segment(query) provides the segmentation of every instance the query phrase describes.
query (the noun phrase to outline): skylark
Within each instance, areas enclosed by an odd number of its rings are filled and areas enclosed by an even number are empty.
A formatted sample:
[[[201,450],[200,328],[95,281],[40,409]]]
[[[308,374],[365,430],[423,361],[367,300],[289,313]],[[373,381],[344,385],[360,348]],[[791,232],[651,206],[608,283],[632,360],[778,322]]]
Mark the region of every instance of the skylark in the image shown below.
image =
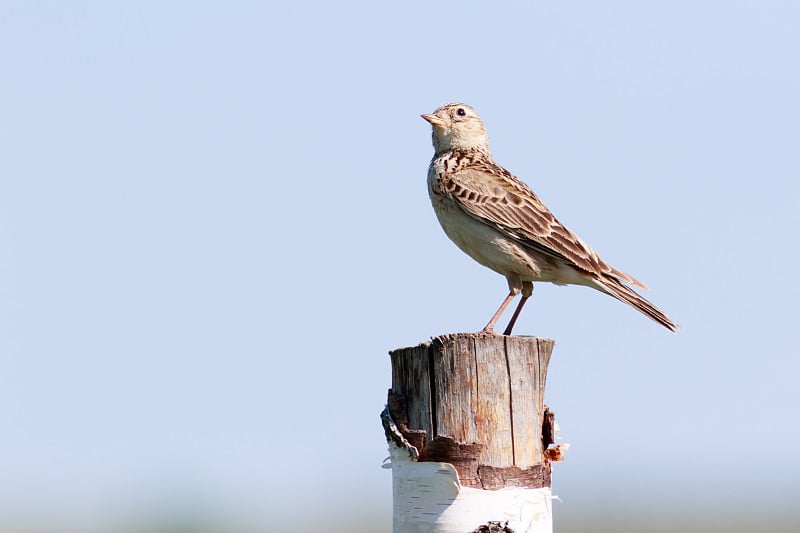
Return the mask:
[[[462,103],[451,103],[439,107],[434,113],[420,115],[433,126],[432,140],[435,152],[428,171],[428,189],[435,212],[444,231],[457,246],[481,264],[505,276],[510,292],[482,331],[491,334],[498,319],[515,296],[521,292],[522,297],[504,333],[509,336],[524,305],[532,293],[534,281],[546,281],[561,285],[570,284],[587,286],[608,294],[630,305],[671,331],[679,327],[661,311],[627,285],[647,289],[643,284],[631,276],[607,264],[582,240],[559,222],[528,186],[494,161],[491,155],[487,132],[479,116],[470,106]]]

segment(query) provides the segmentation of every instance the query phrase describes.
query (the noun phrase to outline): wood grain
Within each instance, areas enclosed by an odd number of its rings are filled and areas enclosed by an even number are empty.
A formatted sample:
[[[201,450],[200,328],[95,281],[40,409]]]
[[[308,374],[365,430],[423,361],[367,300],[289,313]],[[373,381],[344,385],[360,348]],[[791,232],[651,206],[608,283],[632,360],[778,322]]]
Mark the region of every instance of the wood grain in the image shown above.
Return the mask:
[[[414,347],[390,351],[393,377],[389,406],[393,419],[402,421],[398,426],[410,441],[420,445],[420,461],[442,461],[454,464],[464,485],[485,488],[499,488],[530,483],[550,486],[550,468],[544,454],[543,427],[545,420],[544,392],[548,366],[554,343],[551,339],[478,334],[446,334]],[[548,423],[553,423],[551,414]]]

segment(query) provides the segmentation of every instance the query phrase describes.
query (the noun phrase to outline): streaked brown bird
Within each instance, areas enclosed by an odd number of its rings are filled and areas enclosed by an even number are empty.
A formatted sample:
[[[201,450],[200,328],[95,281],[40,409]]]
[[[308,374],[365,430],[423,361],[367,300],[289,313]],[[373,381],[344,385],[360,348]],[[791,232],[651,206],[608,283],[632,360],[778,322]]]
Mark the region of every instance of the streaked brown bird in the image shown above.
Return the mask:
[[[660,310],[629,287],[647,288],[631,276],[607,264],[580,238],[559,222],[528,186],[492,159],[487,132],[481,119],[471,106],[461,103],[450,103],[440,107],[431,114],[420,115],[433,126],[432,140],[435,152],[428,171],[428,190],[435,212],[444,231],[457,246],[481,264],[505,276],[509,287],[509,293],[482,332],[492,333],[496,322],[516,295],[521,292],[522,296],[504,333],[510,335],[524,305],[533,292],[533,282],[544,281],[561,285],[570,284],[587,286],[608,294],[630,305],[671,331],[679,327]]]

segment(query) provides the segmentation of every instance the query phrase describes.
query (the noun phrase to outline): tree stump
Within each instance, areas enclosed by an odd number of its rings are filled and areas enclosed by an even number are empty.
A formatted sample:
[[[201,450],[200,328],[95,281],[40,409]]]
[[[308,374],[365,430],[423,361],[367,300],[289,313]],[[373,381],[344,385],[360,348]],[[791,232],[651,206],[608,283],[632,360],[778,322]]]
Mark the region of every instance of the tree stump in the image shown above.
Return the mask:
[[[395,533],[407,531],[472,531],[493,521],[501,521],[516,531],[552,532],[550,491],[551,479],[550,461],[560,459],[560,448],[549,448],[555,434],[553,417],[544,404],[546,373],[554,342],[546,339],[482,334],[446,334],[415,347],[391,351],[392,381],[387,408],[382,417],[392,456],[395,506]]]

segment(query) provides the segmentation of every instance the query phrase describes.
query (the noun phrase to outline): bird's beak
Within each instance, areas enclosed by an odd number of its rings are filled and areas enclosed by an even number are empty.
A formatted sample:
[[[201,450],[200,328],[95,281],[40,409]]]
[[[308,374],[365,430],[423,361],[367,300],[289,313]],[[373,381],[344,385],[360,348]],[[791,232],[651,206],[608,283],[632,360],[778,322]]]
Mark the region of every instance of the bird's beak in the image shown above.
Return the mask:
[[[431,124],[431,125],[436,126],[441,126],[445,124],[445,121],[435,115],[431,114],[423,114],[420,116]]]

